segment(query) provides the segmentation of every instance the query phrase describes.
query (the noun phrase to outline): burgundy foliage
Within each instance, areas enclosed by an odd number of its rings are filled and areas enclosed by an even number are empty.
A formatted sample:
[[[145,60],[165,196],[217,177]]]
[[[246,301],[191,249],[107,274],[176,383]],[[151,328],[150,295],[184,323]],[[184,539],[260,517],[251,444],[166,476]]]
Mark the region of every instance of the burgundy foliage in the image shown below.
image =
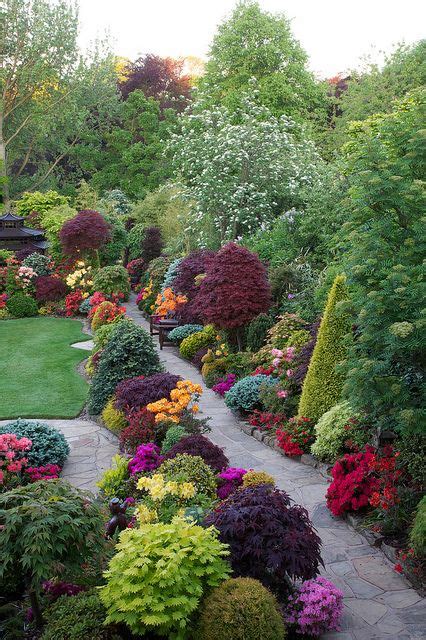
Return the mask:
[[[151,442],[154,440],[155,432],[155,415],[144,408],[131,411],[128,416],[129,426],[125,428],[121,431],[119,440],[120,444],[120,450],[132,454],[134,453],[139,445]]]
[[[206,526],[214,525],[219,531],[219,539],[230,546],[230,559],[234,575],[250,577],[260,580],[265,586],[281,592],[290,586],[290,580],[301,579],[305,580],[315,577],[322,562],[320,551],[321,541],[314,529],[305,509],[298,505],[292,505],[289,496],[283,491],[274,488],[270,485],[261,485],[236,491],[205,518]]]
[[[159,102],[161,110],[168,108],[181,112],[186,106],[190,97],[191,87],[191,80],[189,76],[183,74],[183,61],[168,57],[164,58],[153,54],[148,54],[129,64],[125,71],[127,78],[118,85],[124,99],[127,99],[130,93],[135,90],[142,90],[146,97],[152,97]]]
[[[173,286],[175,291],[185,295],[188,301],[181,309],[179,316],[182,323],[201,323],[201,318],[199,313],[195,307],[196,305],[195,300],[200,288],[195,281],[196,276],[206,273],[215,255],[214,251],[203,249],[204,250],[195,251],[191,253],[180,262],[177,275],[174,281]]]
[[[159,373],[148,377],[136,377],[124,380],[118,384],[115,393],[116,397],[115,408],[123,411],[127,414],[131,410],[138,409],[145,406],[150,403],[155,402],[163,398],[170,400],[170,393],[172,389],[176,387],[177,382],[182,379],[180,376],[167,373]]]
[[[161,228],[154,226],[146,228],[144,239],[141,246],[143,260],[147,263],[161,255],[164,244],[161,234]]]
[[[36,250],[28,246],[25,247],[15,252],[15,258],[21,262],[30,255],[37,252]]]
[[[208,347],[203,347],[197,351],[191,362],[198,370],[201,370],[203,365],[202,358],[206,355],[208,351]]]
[[[207,438],[200,434],[194,434],[183,438],[172,447],[165,457],[172,458],[179,454],[187,454],[201,457],[207,465],[211,467],[214,472],[219,472],[229,466],[229,461],[221,448],[214,444]]]
[[[67,294],[67,286],[61,279],[55,276],[47,275],[49,276],[38,276],[35,282],[36,292],[36,298],[38,302],[53,302],[62,299]]]
[[[103,246],[110,238],[110,226],[105,220],[101,214],[96,211],[90,210],[82,210],[74,217],[64,223],[59,233],[59,237],[65,254],[71,256],[76,256],[87,251],[96,250]]]
[[[266,269],[256,254],[252,253],[247,249],[234,243],[227,243],[215,256],[210,265],[206,276],[201,282],[196,301],[196,306],[205,321],[223,329],[236,329],[246,325],[254,318],[261,313],[265,313],[269,310],[271,303],[271,292]]]
[[[309,365],[316,342],[320,322],[319,320],[308,327],[308,329],[311,335],[311,338],[305,346],[301,348],[297,355],[296,363],[292,379],[295,384],[300,388],[301,388],[307,373]]]

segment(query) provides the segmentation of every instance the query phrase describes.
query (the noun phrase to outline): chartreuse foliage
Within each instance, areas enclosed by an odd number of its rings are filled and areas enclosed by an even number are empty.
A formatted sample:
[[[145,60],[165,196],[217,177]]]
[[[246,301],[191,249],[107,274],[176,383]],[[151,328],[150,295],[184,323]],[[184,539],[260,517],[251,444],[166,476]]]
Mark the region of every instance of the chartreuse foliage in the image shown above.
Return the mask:
[[[107,403],[102,412],[102,419],[106,427],[114,433],[119,434],[128,424],[128,423],[123,412],[115,408],[114,403],[114,396]]]
[[[192,334],[182,340],[180,347],[180,354],[185,358],[191,360],[199,350],[204,347],[208,347],[213,345],[216,339],[216,332],[212,325],[207,325],[203,330]]]
[[[411,545],[417,555],[421,557],[426,555],[426,497],[425,495],[418,505],[412,529],[409,536]]]
[[[322,415],[315,426],[316,439],[311,448],[312,453],[321,460],[327,460],[333,462],[339,457],[346,453],[345,443],[349,438],[354,442],[359,439],[357,443],[361,446],[367,442],[364,440],[362,431],[358,430],[358,437],[354,437],[355,425],[350,431],[344,427],[351,426],[349,421],[354,418],[357,419],[359,416],[346,401],[334,406]]]
[[[129,477],[128,466],[128,459],[117,454],[112,459],[112,467],[106,470],[97,485],[104,496],[108,499],[115,497],[125,498],[127,494],[126,483]]]
[[[93,551],[93,545],[103,540],[103,516],[97,503],[90,499],[90,495],[61,480],[42,480],[37,482],[0,494],[0,519],[3,528],[0,538],[0,580],[9,569],[28,577],[35,588],[39,587],[40,581],[49,578],[56,563],[64,563],[67,567],[80,566],[89,550]]]
[[[343,274],[336,277],[328,297],[318,334],[318,338],[315,346],[303,386],[298,412],[299,417],[307,417],[316,421],[338,401],[341,394],[344,379],[341,373],[336,372],[336,366],[346,357],[347,351],[345,343],[345,336],[350,330],[349,318],[343,307],[343,303],[348,300],[348,293],[346,285],[346,278]]]
[[[85,640],[108,640],[112,637],[109,629],[104,626],[105,614],[105,609],[96,591],[90,591],[77,594],[71,597],[65,595],[61,597],[49,607],[46,613],[46,621],[41,640]]]
[[[151,631],[168,636],[173,633],[176,640],[182,640],[187,637],[186,632],[190,617],[208,588],[217,586],[228,577],[230,570],[224,558],[228,553],[226,545],[220,543],[213,528],[204,528],[177,517],[170,525],[160,523],[143,525],[139,528],[125,530],[121,533],[116,555],[112,558],[105,576],[108,582],[99,592],[107,611],[106,623],[125,623],[134,634],[144,634]]]
[[[234,578],[224,582],[209,595],[203,603],[198,624],[196,637],[201,640],[284,640],[286,634],[283,619],[274,596],[258,581],[251,578]]]

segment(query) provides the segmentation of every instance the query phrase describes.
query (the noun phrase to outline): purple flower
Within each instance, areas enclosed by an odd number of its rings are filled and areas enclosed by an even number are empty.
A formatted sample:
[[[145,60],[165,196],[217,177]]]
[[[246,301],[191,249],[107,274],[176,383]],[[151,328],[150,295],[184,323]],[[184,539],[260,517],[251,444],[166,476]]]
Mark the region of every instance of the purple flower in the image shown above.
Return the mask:
[[[129,461],[128,466],[129,473],[133,475],[154,470],[160,466],[163,461],[163,456],[161,456],[159,447],[153,443],[141,444],[137,449],[134,457]]]
[[[308,580],[303,583],[295,594],[289,597],[286,612],[286,618],[287,622],[296,626],[296,633],[317,637],[329,631],[339,631],[339,624],[343,609],[343,593],[330,581],[320,576],[314,579]]]
[[[220,378],[216,384],[212,388],[213,391],[223,397],[228,390],[235,384],[236,380],[236,374],[229,374],[224,378]]]
[[[229,467],[229,468],[219,473],[218,476],[219,482],[221,483],[217,491],[218,497],[223,500],[233,493],[242,483],[243,477],[247,472],[247,470],[242,468],[237,468]]]
[[[287,296],[288,300],[294,299],[295,298],[295,294],[293,294],[289,293]]]

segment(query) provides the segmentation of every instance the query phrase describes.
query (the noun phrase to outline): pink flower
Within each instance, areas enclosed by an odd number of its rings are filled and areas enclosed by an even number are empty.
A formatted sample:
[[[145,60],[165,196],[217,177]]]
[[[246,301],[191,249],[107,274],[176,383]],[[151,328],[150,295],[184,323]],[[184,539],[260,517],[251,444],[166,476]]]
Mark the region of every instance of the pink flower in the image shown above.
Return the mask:
[[[274,348],[271,350],[271,354],[275,357],[281,358],[283,356],[283,352],[281,350]]]
[[[295,372],[291,369],[287,369],[286,372],[287,377],[292,377],[294,373]]]
[[[280,364],[280,357],[279,359],[278,357],[274,359],[272,363],[275,366],[273,367],[278,367]]]
[[[286,390],[281,390],[277,392],[277,396],[280,398],[287,398],[288,396],[288,391]]]

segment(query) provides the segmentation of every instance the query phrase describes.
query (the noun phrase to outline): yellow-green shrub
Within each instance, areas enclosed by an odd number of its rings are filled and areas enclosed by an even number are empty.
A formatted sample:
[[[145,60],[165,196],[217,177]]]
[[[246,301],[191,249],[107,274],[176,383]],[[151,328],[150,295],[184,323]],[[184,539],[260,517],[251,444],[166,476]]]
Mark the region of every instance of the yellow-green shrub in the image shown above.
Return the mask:
[[[114,433],[119,434],[122,430],[128,426],[128,423],[123,412],[116,409],[114,405],[115,397],[112,397],[107,403],[101,414],[102,419],[106,427]]]
[[[346,279],[345,275],[339,275],[335,279],[329,294],[320,326],[316,343],[304,382],[298,410],[298,417],[307,417],[316,421],[333,406],[337,403],[340,397],[344,379],[342,374],[336,372],[336,365],[345,359],[347,351],[344,339],[350,331],[349,315],[344,311],[344,302],[348,300],[348,293],[346,285]]]
[[[425,495],[418,505],[412,528],[410,532],[409,538],[411,545],[415,552],[420,557],[424,557],[426,554],[426,497]]]
[[[216,331],[212,325],[208,325],[200,332],[194,333],[183,340],[180,345],[180,353],[185,359],[191,360],[200,349],[204,347],[210,347],[216,342]]]
[[[244,473],[242,484],[244,488],[255,486],[263,484],[269,484],[275,486],[275,479],[269,474],[263,471],[249,470],[245,475]]]

